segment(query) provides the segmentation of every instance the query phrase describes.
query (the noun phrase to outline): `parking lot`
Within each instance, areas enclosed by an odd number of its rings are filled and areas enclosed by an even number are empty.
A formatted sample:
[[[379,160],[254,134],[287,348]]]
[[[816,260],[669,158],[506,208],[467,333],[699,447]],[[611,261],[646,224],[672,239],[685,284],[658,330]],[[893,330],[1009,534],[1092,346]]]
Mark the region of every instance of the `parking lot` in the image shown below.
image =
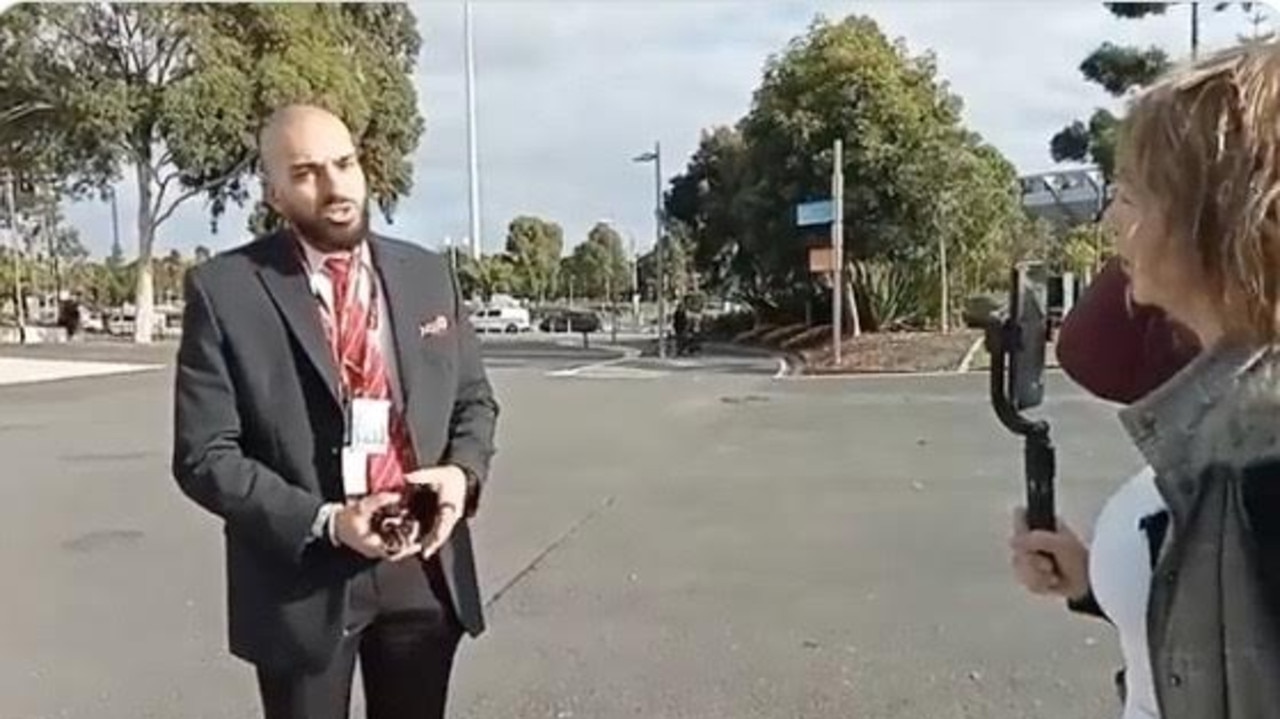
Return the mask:
[[[491,372],[504,406],[493,482],[475,529],[491,628],[462,650],[452,715],[477,719],[617,717],[943,717],[1097,717],[1116,711],[1110,677],[1119,660],[1108,627],[1022,593],[1009,576],[1005,547],[1010,509],[1019,499],[1020,448],[991,417],[982,375],[929,378],[779,379],[762,363],[757,371],[717,371],[715,356],[686,365],[655,366],[603,347],[591,350],[524,340],[519,345],[486,342]],[[6,349],[2,354],[162,365],[127,374],[0,387],[0,452],[9,459],[0,488],[8,520],[0,556],[11,577],[0,623],[0,718],[251,717],[257,711],[252,673],[225,653],[221,539],[217,523],[179,495],[167,471],[171,348],[126,347]],[[1110,408],[1085,397],[1057,377],[1047,407],[1060,449],[1061,506],[1076,526],[1086,526],[1105,494],[1138,463],[1123,443]],[[574,368],[623,368],[637,360],[657,374],[565,374]]]

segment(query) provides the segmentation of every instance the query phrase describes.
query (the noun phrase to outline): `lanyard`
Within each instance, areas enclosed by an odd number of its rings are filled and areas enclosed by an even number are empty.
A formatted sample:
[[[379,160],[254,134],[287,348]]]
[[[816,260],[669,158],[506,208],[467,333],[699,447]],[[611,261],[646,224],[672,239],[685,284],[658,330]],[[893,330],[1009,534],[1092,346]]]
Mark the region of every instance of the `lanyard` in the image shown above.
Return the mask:
[[[298,250],[303,266],[307,269],[309,285],[320,306],[321,316],[334,361],[339,370],[341,388],[344,396],[351,393],[351,383],[342,360],[340,330],[340,319],[335,311],[339,305],[336,295],[337,287],[333,284],[332,277],[325,275],[330,284],[331,301],[326,302],[324,297],[310,281],[317,271],[312,265],[299,240]],[[379,328],[379,290],[375,274],[365,261],[364,244],[352,251],[351,258],[352,267],[341,306],[348,311],[360,302],[359,291],[361,279],[367,281],[369,288],[369,297],[364,332],[374,334]],[[369,341],[376,341],[376,337],[369,337]]]

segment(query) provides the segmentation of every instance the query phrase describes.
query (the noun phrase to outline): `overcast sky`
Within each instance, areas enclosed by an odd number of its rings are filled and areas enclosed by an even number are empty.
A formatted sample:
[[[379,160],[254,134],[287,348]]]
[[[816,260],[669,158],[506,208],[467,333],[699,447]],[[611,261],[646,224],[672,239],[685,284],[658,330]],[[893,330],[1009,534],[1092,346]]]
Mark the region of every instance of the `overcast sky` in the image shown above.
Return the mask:
[[[534,214],[562,223],[568,248],[582,239],[593,222],[608,218],[644,249],[653,242],[652,166],[631,163],[631,158],[661,140],[667,178],[681,171],[703,128],[735,121],[745,113],[765,60],[805,30],[816,15],[869,14],[889,36],[904,38],[913,54],[933,48],[942,74],[965,101],[964,119],[1025,173],[1051,169],[1047,140],[1066,123],[1112,101],[1079,75],[1078,63],[1102,41],[1161,45],[1177,58],[1188,53],[1189,8],[1181,4],[1162,17],[1123,22],[1094,2],[919,0],[868,2],[808,0],[475,0],[474,9],[483,249],[500,251],[509,219],[519,214]],[[421,0],[413,4],[424,42],[415,80],[427,128],[415,157],[415,188],[402,205],[388,233],[434,248],[469,234],[462,0]],[[206,209],[198,200],[181,208],[159,231],[158,255],[176,247],[187,253],[200,243],[219,251],[246,241],[245,211],[232,210],[222,221],[219,234],[211,234]],[[111,243],[110,206],[97,202],[72,205],[67,212],[95,256],[107,253]],[[1237,9],[1222,13],[1202,12],[1202,46],[1219,47],[1252,30],[1245,13]],[[127,182],[120,190],[121,236],[127,255],[136,252],[135,193]]]

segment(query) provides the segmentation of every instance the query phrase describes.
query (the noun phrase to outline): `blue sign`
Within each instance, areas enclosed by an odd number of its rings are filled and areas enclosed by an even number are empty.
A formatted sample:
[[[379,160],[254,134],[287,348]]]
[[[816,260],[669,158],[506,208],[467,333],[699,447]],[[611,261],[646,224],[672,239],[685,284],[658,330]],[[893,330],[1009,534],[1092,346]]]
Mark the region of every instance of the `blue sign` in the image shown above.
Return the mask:
[[[796,222],[799,227],[827,224],[834,222],[834,204],[832,200],[829,199],[798,204],[796,208]]]

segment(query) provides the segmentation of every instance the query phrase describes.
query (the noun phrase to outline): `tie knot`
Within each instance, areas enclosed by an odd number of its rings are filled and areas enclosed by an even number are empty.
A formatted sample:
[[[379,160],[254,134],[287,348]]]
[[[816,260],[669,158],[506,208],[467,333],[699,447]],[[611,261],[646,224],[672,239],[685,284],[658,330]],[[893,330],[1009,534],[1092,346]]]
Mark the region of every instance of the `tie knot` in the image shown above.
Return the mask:
[[[350,276],[353,261],[351,256],[333,256],[325,258],[323,265],[325,271],[335,283],[344,283]]]

